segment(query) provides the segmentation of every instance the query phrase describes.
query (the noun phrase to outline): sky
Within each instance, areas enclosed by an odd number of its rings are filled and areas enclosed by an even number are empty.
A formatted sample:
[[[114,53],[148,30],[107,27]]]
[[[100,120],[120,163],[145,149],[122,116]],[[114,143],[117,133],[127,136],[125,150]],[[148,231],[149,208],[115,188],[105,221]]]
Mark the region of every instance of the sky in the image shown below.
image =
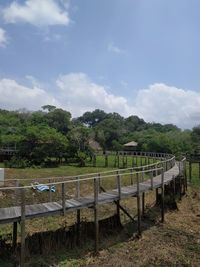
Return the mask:
[[[70,111],[73,117],[77,117],[88,111],[92,111],[98,108],[108,112],[117,112],[125,117],[136,115],[149,122],[172,123],[184,129],[191,128],[200,123],[200,85],[199,81],[200,73],[200,18],[199,14],[200,6],[200,0],[70,0],[0,0],[0,109],[16,110],[23,108],[30,110],[38,110],[44,105],[49,104]]]

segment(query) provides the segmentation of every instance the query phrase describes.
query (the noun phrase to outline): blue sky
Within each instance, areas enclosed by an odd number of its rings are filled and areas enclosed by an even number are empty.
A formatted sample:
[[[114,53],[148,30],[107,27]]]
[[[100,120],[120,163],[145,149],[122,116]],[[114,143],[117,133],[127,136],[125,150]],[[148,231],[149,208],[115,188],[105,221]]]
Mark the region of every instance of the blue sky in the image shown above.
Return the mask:
[[[12,109],[27,108],[33,110],[38,109],[44,104],[52,104],[70,111],[73,116],[79,116],[85,111],[97,108],[103,109],[108,112],[118,112],[124,116],[137,115],[148,121],[154,121],[164,123],[174,123],[183,128],[190,128],[199,123],[200,115],[200,94],[199,87],[200,53],[199,54],[200,40],[199,30],[200,26],[200,1],[196,0],[73,0],[15,0],[0,0],[0,108]]]

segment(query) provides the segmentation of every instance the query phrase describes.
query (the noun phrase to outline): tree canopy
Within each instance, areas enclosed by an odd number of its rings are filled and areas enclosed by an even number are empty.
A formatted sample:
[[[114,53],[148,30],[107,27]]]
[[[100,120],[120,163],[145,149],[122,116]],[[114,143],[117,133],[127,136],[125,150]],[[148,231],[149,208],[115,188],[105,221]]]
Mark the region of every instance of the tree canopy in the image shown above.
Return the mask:
[[[38,165],[43,164],[54,159],[58,162],[63,158],[67,161],[71,158],[82,161],[80,160],[94,152],[89,146],[89,140],[92,139],[98,142],[104,150],[113,150],[118,151],[123,149],[123,144],[132,141],[136,141],[139,145],[139,149],[147,151],[167,152],[176,154],[183,153],[188,153],[200,147],[200,127],[199,125],[190,130],[182,130],[172,124],[163,125],[155,122],[149,123],[135,115],[130,116],[126,119],[117,113],[107,113],[102,110],[97,109],[93,111],[85,112],[82,116],[72,119],[70,112],[50,105],[46,105],[40,110],[32,112],[23,109],[16,111],[0,110],[0,148],[12,147],[16,147],[18,152],[17,157],[28,161],[31,166],[33,164]]]

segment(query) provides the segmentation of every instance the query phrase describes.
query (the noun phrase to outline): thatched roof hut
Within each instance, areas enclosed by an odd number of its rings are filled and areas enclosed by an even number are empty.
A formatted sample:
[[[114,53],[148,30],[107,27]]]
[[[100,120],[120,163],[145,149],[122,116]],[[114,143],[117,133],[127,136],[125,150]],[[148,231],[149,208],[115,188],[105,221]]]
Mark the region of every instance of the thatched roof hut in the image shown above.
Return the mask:
[[[124,145],[124,150],[129,150],[127,151],[134,150],[137,148],[138,144],[137,142],[133,141],[130,142],[125,144]]]

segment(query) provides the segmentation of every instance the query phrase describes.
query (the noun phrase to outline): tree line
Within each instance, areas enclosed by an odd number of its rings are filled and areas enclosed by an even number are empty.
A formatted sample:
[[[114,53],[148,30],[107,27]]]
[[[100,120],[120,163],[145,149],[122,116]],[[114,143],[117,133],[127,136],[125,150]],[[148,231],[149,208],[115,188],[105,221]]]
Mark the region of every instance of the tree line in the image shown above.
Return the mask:
[[[123,144],[135,140],[138,144],[138,150],[151,151],[172,153],[177,155],[181,153],[190,153],[199,149],[200,141],[200,126],[196,126],[191,130],[182,130],[173,124],[147,123],[142,119],[135,115],[125,118],[117,113],[107,113],[102,110],[97,109],[91,112],[86,112],[81,116],[77,118],[72,118],[70,112],[50,105],[44,105],[41,110],[31,112],[24,109],[16,111],[0,110],[0,148],[11,148],[16,147],[17,153],[10,161],[10,166],[31,166],[35,165],[48,166],[52,164],[58,164],[62,161],[69,162],[76,162],[83,166],[86,158],[92,156],[94,152],[93,148],[89,145],[89,140],[94,140],[98,142],[104,151],[109,150],[118,151],[123,150]]]

